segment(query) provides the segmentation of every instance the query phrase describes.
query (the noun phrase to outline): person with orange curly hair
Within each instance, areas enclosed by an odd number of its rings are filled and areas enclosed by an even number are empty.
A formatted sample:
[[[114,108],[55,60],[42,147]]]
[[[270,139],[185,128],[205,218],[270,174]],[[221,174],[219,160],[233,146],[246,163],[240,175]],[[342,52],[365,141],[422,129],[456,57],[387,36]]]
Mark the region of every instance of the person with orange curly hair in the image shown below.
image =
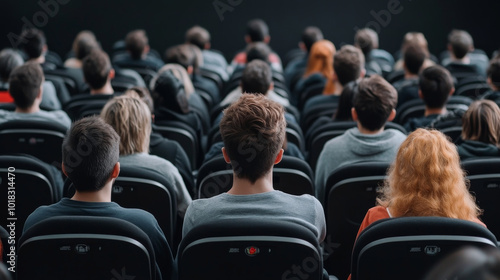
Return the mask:
[[[485,226],[479,219],[481,212],[475,202],[475,198],[469,193],[468,182],[460,165],[460,159],[454,144],[450,142],[442,132],[435,130],[428,130],[420,128],[411,133],[400,147],[396,159],[391,166],[381,194],[377,200],[378,206],[369,209],[358,231],[358,235],[373,222],[386,218],[413,216],[439,216],[473,221]]]

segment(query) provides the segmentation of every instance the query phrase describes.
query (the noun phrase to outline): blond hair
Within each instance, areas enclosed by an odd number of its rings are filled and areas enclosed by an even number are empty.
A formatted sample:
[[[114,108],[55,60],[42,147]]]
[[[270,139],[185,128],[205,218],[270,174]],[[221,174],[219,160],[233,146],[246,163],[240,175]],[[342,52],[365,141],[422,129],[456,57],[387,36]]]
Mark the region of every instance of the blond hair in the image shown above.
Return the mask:
[[[388,178],[385,183],[382,194],[377,200],[378,204],[389,208],[393,217],[412,216],[439,216],[474,221],[481,213],[468,189],[468,183],[461,168],[458,154],[455,145],[447,140],[444,134],[436,130],[416,129],[401,145],[396,158],[388,172]]]
[[[151,113],[148,107],[143,101],[138,98],[130,96],[120,96],[114,98],[107,102],[99,116],[107,123],[112,126],[120,137],[120,144],[119,151],[121,156],[137,153],[147,153],[149,149],[150,136],[151,132]]]

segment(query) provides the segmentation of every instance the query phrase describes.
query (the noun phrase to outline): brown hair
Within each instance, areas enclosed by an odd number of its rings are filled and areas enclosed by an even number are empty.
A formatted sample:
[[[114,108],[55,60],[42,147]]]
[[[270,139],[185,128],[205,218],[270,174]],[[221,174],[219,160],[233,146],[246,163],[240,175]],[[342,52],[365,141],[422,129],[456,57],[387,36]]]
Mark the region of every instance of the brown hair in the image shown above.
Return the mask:
[[[105,105],[100,115],[105,122],[112,126],[120,137],[120,155],[127,155],[137,153],[144,153],[149,151],[149,143],[151,131],[151,112],[145,103],[140,99],[129,96],[120,96],[112,99]]]
[[[357,31],[354,38],[355,42],[355,46],[356,46],[361,49],[366,58],[373,49],[377,49],[379,44],[378,35],[374,30],[368,28],[364,28]]]
[[[398,95],[394,87],[377,74],[368,78],[361,80],[358,92],[354,95],[353,106],[355,108],[359,121],[363,127],[371,131],[376,131],[384,126],[393,109],[396,109]]]
[[[92,50],[96,49],[100,49],[100,46],[93,32],[86,30],[85,30],[78,33],[73,43],[72,48],[77,59],[81,60],[83,59],[92,52]]]
[[[232,168],[237,177],[248,179],[252,183],[271,171],[273,165],[277,155],[282,147],[285,137],[285,132],[286,124],[284,116],[284,110],[282,106],[268,99],[264,95],[244,94],[233,104],[224,111],[224,115],[220,123],[220,130],[227,154],[231,160]]]
[[[187,31],[185,35],[185,38],[186,42],[192,44],[196,46],[200,49],[205,49],[205,45],[210,42],[210,33],[204,28],[200,26],[194,26],[188,30]]]
[[[146,46],[148,45],[148,38],[145,31],[143,30],[136,30],[129,32],[126,37],[125,40],[126,49],[130,52],[132,58],[135,59],[140,59]]]
[[[308,77],[310,75],[314,73],[321,73],[327,80],[327,82],[324,89],[324,93],[329,94],[333,93],[335,90],[333,79],[334,70],[333,69],[333,58],[335,54],[336,50],[334,45],[331,41],[325,40],[320,40],[313,44],[310,51],[307,67],[304,74],[304,77]]]
[[[9,77],[9,92],[13,99],[17,107],[24,109],[28,108],[32,106],[39,93],[41,89],[41,86],[44,80],[44,75],[41,66],[38,64],[33,62],[29,62],[14,69],[11,73]]]
[[[91,89],[99,89],[103,87],[106,83],[108,79],[109,74],[112,68],[109,57],[105,52],[99,49],[94,49],[90,54],[83,59],[82,64],[82,68],[85,80],[89,85]]]
[[[333,67],[337,77],[340,84],[345,85],[350,82],[357,80],[360,76],[365,64],[364,57],[361,51],[357,48],[351,45],[345,45],[335,54]]]
[[[377,200],[378,204],[389,208],[393,217],[412,216],[439,216],[473,221],[480,215],[480,211],[468,190],[467,181],[461,168],[459,156],[455,145],[448,140],[444,134],[436,130],[428,130],[420,128],[411,133],[401,145],[396,158],[388,172],[388,178],[385,183],[381,196]]]
[[[490,100],[480,100],[472,103],[463,117],[462,128],[463,126],[462,137],[465,140],[473,140],[495,145],[500,148],[500,109],[496,103]]]

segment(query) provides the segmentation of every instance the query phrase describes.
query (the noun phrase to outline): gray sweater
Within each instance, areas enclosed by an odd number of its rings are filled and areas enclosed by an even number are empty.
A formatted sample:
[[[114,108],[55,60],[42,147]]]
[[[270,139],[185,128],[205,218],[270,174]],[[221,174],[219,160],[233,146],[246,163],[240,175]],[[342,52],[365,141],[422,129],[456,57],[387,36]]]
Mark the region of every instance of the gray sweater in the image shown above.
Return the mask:
[[[304,195],[298,196],[287,194],[276,190],[270,192],[248,195],[233,195],[224,193],[211,198],[194,200],[188,208],[184,220],[182,233],[183,237],[193,228],[198,225],[224,219],[238,220],[248,218],[260,218],[268,220],[284,220],[293,222],[304,226],[312,231],[317,237],[320,242],[325,239],[326,231],[326,224],[323,209],[321,205],[317,199],[309,195]]]
[[[325,145],[321,153],[316,166],[315,181],[316,194],[318,198],[324,198],[323,194],[326,182],[329,175],[332,171],[341,166],[351,163],[362,161],[387,161],[392,162],[395,158],[401,143],[406,139],[406,135],[397,130],[391,129],[387,129],[377,134],[362,134],[357,127],[348,130],[342,135],[328,141]]]

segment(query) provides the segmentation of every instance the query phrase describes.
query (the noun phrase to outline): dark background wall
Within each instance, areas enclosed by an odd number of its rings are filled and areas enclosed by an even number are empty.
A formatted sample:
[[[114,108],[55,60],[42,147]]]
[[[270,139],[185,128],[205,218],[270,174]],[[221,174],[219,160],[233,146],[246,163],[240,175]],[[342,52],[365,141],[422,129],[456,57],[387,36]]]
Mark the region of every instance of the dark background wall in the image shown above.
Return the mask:
[[[72,41],[77,32],[84,29],[93,30],[105,50],[109,52],[114,41],[123,38],[129,30],[140,28],[147,30],[150,40],[150,45],[162,53],[169,46],[183,42],[185,30],[196,23],[205,27],[212,33],[212,46],[224,52],[228,58],[244,46],[243,36],[246,22],[250,19],[260,17],[269,23],[272,38],[271,45],[280,55],[297,46],[302,29],[309,25],[316,25],[322,29],[326,38],[334,42],[338,49],[344,43],[352,43],[355,29],[364,27],[368,24],[379,31],[380,47],[392,52],[398,50],[403,34],[408,31],[419,31],[424,33],[428,39],[431,52],[437,54],[446,47],[446,36],[452,28],[467,29],[475,39],[476,48],[484,49],[489,55],[500,46],[498,14],[500,1],[484,0],[357,0],[345,1],[323,0],[153,0],[8,0],[1,0],[0,9],[3,13],[0,28],[0,47],[8,47],[16,44],[16,37],[24,24],[33,24],[45,31],[50,49],[64,56],[71,47]],[[39,3],[52,3],[45,10]],[[381,16],[377,23],[377,15]],[[214,5],[218,6],[218,13]]]

